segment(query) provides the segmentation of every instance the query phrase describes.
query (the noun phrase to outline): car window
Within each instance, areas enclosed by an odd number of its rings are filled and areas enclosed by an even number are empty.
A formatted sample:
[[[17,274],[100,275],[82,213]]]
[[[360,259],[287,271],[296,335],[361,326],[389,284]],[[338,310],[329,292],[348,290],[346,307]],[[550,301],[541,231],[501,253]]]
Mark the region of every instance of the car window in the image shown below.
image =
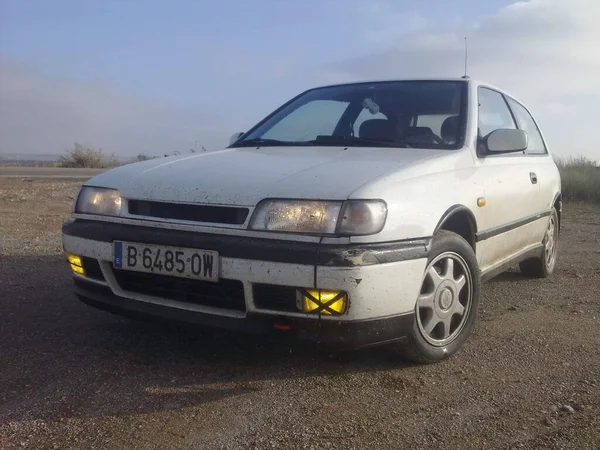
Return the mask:
[[[254,145],[258,140],[261,146],[294,146],[299,144],[309,146],[355,146],[360,147],[378,145],[401,148],[411,148],[459,149],[463,146],[467,104],[467,83],[463,81],[414,80],[410,81],[364,82],[330,86],[312,89],[301,94],[271,114],[234,144],[238,146]],[[437,129],[443,128],[436,121],[444,116],[453,116],[447,127],[453,134],[452,139],[442,139],[427,126],[416,126],[410,119],[421,116],[431,116],[432,126]],[[441,116],[434,120],[435,115]]]
[[[532,117],[526,109],[519,103],[512,99],[507,97],[507,100],[516,118],[519,128],[527,133],[528,137],[528,145],[526,153],[531,154],[546,154],[547,150],[540,132]]]
[[[282,119],[262,136],[266,139],[274,139],[284,141],[308,141],[313,140],[319,135],[331,135],[339,122],[342,115],[348,106],[349,102],[330,100],[313,100],[301,106]]]
[[[504,98],[500,93],[484,88],[478,88],[479,114],[478,124],[480,137],[486,136],[490,133],[498,129],[517,129],[510,111]]]
[[[430,115],[421,115],[417,116],[415,125],[418,127],[427,127],[431,129],[434,134],[441,137],[442,135],[442,126],[445,120],[454,115],[451,114],[434,114]]]
[[[358,116],[355,121],[353,127],[354,136],[359,136],[360,127],[362,123],[368,120],[377,119],[382,119],[386,120],[388,119],[386,115],[380,112],[374,113],[376,114],[371,113],[368,109],[364,108]]]

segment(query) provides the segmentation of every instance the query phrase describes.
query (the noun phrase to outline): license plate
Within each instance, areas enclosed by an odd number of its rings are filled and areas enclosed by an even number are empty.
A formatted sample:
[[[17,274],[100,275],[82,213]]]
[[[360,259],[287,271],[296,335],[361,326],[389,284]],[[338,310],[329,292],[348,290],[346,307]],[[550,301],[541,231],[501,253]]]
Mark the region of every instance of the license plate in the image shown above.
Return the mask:
[[[210,281],[219,281],[219,252],[204,250],[147,244],[117,241],[113,241],[113,267],[117,269],[159,274]]]

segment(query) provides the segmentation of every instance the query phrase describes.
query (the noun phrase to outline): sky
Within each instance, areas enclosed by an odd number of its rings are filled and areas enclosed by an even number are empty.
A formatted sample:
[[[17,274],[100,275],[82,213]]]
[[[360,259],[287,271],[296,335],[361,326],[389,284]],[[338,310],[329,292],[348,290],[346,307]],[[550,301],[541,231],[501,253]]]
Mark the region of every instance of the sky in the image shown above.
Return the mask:
[[[469,76],[501,86],[524,102],[540,123],[552,152],[560,156],[583,155],[600,161],[600,134],[596,132],[600,100],[600,2],[596,0],[450,0],[303,0],[225,0],[217,1],[191,0],[0,0],[0,153],[61,153],[76,141],[124,156],[140,154],[158,155],[204,147],[210,150],[226,146],[231,133],[246,130],[288,99],[313,86],[346,81],[424,76],[463,76],[464,36],[469,41]]]

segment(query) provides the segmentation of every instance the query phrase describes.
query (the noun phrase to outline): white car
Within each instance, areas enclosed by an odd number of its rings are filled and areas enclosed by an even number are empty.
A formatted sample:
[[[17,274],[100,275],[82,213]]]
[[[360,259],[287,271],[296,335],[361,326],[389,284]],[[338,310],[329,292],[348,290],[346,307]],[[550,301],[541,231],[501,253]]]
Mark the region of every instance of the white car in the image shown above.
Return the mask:
[[[72,219],[63,225],[63,245],[73,272],[75,294],[88,305],[125,315],[157,317],[248,332],[271,332],[296,339],[354,348],[384,343],[401,351],[405,357],[422,363],[434,362],[452,355],[466,342],[476,320],[482,282],[517,264],[527,276],[548,277],[555,269],[561,212],[561,184],[559,174],[540,129],[524,105],[500,89],[465,77],[456,79],[426,79],[362,82],[314,88],[294,97],[247,132],[233,135],[230,146],[220,151],[150,160],[116,168],[95,176],[83,185],[74,204]]]

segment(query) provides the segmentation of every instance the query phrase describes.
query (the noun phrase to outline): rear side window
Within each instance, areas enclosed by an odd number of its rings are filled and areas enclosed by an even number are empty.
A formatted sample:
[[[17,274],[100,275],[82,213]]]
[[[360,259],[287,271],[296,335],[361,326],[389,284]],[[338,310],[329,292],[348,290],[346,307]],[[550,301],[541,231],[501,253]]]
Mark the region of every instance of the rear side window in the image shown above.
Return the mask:
[[[478,87],[479,115],[478,124],[480,137],[485,137],[490,133],[498,129],[515,129],[517,128],[507,104],[503,96],[499,93],[486,88]]]
[[[519,128],[527,133],[528,137],[528,145],[526,153],[531,154],[546,154],[547,152],[544,142],[538,127],[530,114],[521,104],[512,99],[507,97],[507,100],[513,112],[518,124]]]

